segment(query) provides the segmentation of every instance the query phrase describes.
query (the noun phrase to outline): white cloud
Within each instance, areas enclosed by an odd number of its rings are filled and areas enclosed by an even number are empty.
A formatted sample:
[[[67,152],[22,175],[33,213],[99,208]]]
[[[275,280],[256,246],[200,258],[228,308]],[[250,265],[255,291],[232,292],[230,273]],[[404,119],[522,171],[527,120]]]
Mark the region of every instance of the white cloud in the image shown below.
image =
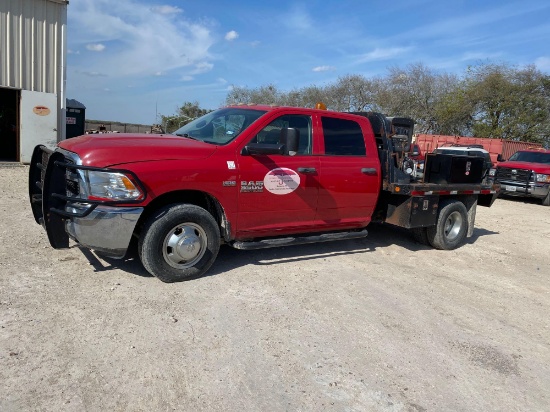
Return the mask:
[[[91,51],[100,52],[104,50],[106,48],[104,44],[99,43],[97,44],[88,44],[86,47],[87,49]]]
[[[465,61],[478,60],[478,61],[494,59],[501,57],[501,53],[493,53],[473,52],[466,52],[468,53],[464,53],[460,59],[461,61]]]
[[[544,57],[540,57],[535,60],[535,64],[537,68],[538,69],[542,71],[549,72],[550,72],[550,57],[542,56]]]
[[[178,14],[183,12],[184,11],[180,8],[176,6],[164,5],[160,6],[156,6],[151,8],[152,11],[159,14],[169,15],[170,14]]]
[[[325,66],[318,66],[313,68],[312,71],[316,72],[320,72],[333,71],[337,69],[333,66],[323,65]]]
[[[232,30],[227,33],[226,32],[225,39],[228,41],[232,41],[238,38],[239,36],[239,35],[236,31]]]
[[[121,77],[132,76],[145,77],[158,72],[168,73],[178,69],[200,67],[203,73],[205,70],[204,65],[208,65],[210,71],[212,57],[208,51],[215,41],[206,23],[189,20],[183,17],[172,19],[174,13],[180,13],[179,9],[162,6],[155,8],[155,13],[151,13],[151,7],[135,0],[79,0],[68,8],[69,27],[78,27],[68,38],[70,48],[75,49],[93,39],[98,44],[109,42],[109,48],[103,47],[103,52],[92,60],[82,61],[80,66],[85,70],[106,73],[112,77]],[[72,66],[78,69],[78,62],[74,62]]]
[[[372,51],[363,55],[359,58],[359,62],[365,62],[383,60],[389,60],[410,50],[410,47],[395,47],[393,48],[376,48]]]
[[[71,49],[67,49],[67,54],[76,54],[76,55],[80,54],[80,51],[76,50],[78,51],[75,51]]]
[[[80,73],[86,76],[91,77],[107,77],[107,75],[106,74],[95,71],[81,71],[77,72]]]
[[[194,80],[194,77],[189,75],[184,75],[183,77],[182,75],[181,81],[190,81]]]
[[[190,73],[195,74],[199,74],[207,72],[211,70],[215,66],[211,63],[206,62],[202,62],[195,65],[195,69]]]
[[[254,41],[249,44],[253,47],[256,47],[260,45],[262,43],[259,41]]]
[[[302,31],[306,31],[315,25],[314,24],[310,16],[308,10],[304,6],[300,5],[295,5],[289,12],[283,15],[282,22],[289,28],[295,30]]]

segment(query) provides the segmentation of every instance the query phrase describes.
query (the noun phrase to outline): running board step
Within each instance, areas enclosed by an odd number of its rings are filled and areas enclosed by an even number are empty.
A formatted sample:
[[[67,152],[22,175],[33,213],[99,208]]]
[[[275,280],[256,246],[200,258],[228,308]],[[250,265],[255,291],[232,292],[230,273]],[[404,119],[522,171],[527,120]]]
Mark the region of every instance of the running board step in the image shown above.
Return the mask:
[[[232,247],[241,250],[248,250],[268,248],[285,246],[303,244],[341,240],[354,239],[366,237],[369,233],[365,228],[364,230],[351,232],[338,232],[316,235],[266,239],[258,241],[237,241],[231,244]]]

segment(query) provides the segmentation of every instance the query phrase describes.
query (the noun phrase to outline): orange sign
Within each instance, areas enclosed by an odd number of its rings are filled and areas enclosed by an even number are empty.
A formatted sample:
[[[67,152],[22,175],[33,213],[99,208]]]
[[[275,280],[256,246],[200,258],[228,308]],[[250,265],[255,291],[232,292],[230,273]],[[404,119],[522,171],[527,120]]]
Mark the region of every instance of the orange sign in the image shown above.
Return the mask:
[[[49,115],[51,111],[50,110],[48,107],[44,106],[36,106],[33,108],[33,112],[38,115],[41,116],[45,116]]]

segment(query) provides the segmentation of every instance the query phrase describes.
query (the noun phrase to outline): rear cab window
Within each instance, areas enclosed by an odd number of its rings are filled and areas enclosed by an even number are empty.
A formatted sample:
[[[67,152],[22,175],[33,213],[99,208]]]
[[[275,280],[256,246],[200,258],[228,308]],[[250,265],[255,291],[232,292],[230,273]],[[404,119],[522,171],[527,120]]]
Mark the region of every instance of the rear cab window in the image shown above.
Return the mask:
[[[360,124],[352,120],[329,117],[323,116],[321,120],[323,130],[325,155],[342,156],[366,156],[366,150],[364,136]]]

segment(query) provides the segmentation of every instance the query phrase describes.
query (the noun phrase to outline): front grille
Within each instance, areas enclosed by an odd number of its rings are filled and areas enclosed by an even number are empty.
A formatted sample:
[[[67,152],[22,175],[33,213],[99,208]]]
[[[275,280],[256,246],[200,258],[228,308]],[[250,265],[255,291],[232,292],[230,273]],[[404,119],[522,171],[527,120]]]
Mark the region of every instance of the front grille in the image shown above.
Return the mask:
[[[78,197],[80,194],[80,188],[79,177],[78,172],[70,167],[70,166],[75,164],[72,158],[65,156],[64,159],[67,166],[66,169],[65,176],[66,194],[68,198],[74,197]]]
[[[45,179],[46,169],[51,153],[52,152],[42,151],[41,159],[41,163],[39,167],[40,169],[40,185],[43,185],[43,183]]]
[[[516,181],[519,183],[529,183],[532,179],[532,170],[512,168],[500,167],[496,171],[495,180],[498,181],[512,181],[510,182]]]
[[[67,179],[66,181],[67,195],[68,196],[78,196],[80,192],[79,185],[80,184],[76,181]]]

